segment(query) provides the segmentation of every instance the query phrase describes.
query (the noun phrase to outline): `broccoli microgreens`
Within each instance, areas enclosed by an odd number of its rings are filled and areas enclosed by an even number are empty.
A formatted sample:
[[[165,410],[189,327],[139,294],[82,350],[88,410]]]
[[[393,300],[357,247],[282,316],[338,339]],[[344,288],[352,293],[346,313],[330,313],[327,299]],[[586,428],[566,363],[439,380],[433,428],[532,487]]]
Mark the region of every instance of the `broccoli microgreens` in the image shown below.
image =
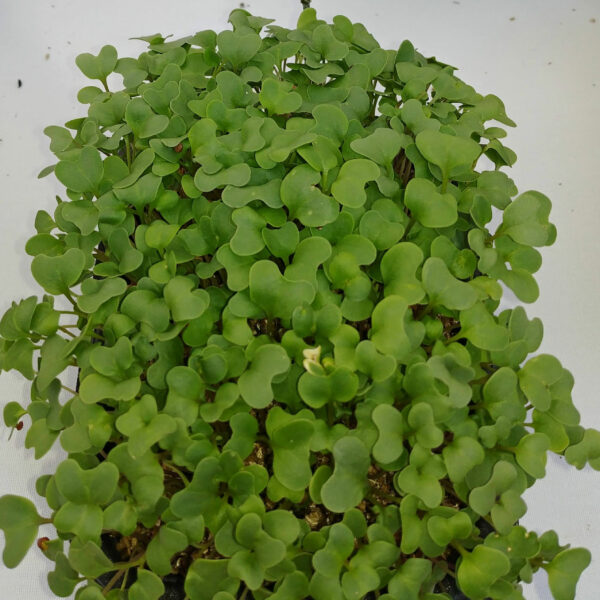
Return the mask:
[[[36,484],[48,507],[43,518],[29,499],[10,495],[0,498],[0,527],[5,534],[4,564],[15,568],[35,541],[41,525],[57,530],[37,544],[55,565],[47,580],[54,595],[82,600],[157,600],[176,588],[187,600],[360,600],[449,600],[460,592],[472,600],[518,600],[535,572],[544,568],[555,600],[573,600],[578,577],[591,561],[588,550],[561,545],[554,530],[537,535],[517,523],[527,510],[521,495],[545,473],[547,452],[559,454],[577,468],[600,468],[600,432],[582,427],[571,397],[573,378],[554,356],[535,353],[542,339],[542,323],[520,307],[498,311],[504,286],[527,304],[538,298],[539,248],[555,242],[549,199],[538,191],[519,192],[505,171],[517,158],[502,140],[513,123],[498,96],[481,94],[454,75],[455,68],[421,54],[406,40],[395,50],[384,50],[363,26],[339,15],[328,25],[307,7],[292,31],[238,8],[229,15],[232,31],[202,31],[174,41],[157,34],[143,38],[149,49],[137,58],[119,58],[112,45],[77,57],[77,67],[94,82],[77,94],[88,115],[45,130],[58,161],[40,174],[54,174],[67,190],[52,214],[39,210],[26,251],[32,257],[31,272],[46,294],[13,303],[0,322],[0,368],[17,370],[32,383],[30,404],[7,403],[3,420],[17,432],[30,420],[24,443],[39,459],[58,442],[69,457]],[[70,366],[79,370],[77,389],[67,388],[58,377]],[[117,74],[123,89],[110,89]]]

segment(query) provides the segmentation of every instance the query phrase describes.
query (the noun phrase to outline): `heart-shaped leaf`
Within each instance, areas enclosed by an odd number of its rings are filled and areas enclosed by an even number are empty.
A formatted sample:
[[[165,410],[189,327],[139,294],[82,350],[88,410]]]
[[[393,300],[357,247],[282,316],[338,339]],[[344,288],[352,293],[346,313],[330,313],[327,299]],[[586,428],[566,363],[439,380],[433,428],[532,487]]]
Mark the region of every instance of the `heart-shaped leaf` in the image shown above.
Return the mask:
[[[76,284],[84,269],[86,257],[83,251],[77,248],[70,248],[64,254],[52,257],[41,254],[35,257],[31,265],[31,270],[33,275],[36,280],[48,293],[58,295],[68,292],[71,287]]]
[[[238,381],[241,396],[252,408],[265,408],[273,399],[272,382],[274,377],[286,372],[290,366],[290,360],[282,346],[274,344],[266,344],[257,349],[250,366],[240,377]]]
[[[344,163],[340,169],[337,177],[332,186],[331,191],[334,198],[342,205],[351,208],[358,208],[364,205],[367,196],[364,188],[367,182],[377,179],[380,173],[380,169],[373,161],[365,159],[353,159]]]
[[[11,495],[5,495],[0,498],[0,529],[4,531],[5,545],[3,556],[3,562],[9,568],[14,568],[22,561],[37,535],[41,520],[33,503],[22,497]]]
[[[501,577],[509,572],[510,568],[510,562],[506,555],[500,551],[484,546],[476,546],[472,552],[466,552],[462,554],[461,560],[457,570],[457,580],[461,590],[474,600],[483,600],[487,595],[491,586]]]
[[[419,152],[431,163],[439,168],[441,181],[447,181],[453,177],[465,173],[472,169],[474,163],[480,155],[482,150],[479,144],[472,140],[431,130],[419,132],[415,140]]]
[[[412,319],[406,300],[399,296],[391,295],[378,302],[372,314],[372,320],[371,339],[380,353],[390,355],[400,361],[406,360],[411,352],[421,343],[425,332],[423,324]]]
[[[328,510],[338,513],[342,513],[357,505],[362,499],[365,491],[366,477],[370,462],[368,451],[360,440],[354,437],[344,437],[335,443],[332,450],[334,461],[334,470],[332,475],[323,485],[321,489],[321,495],[323,503]]]
[[[158,600],[164,593],[165,587],[159,576],[154,572],[143,569],[138,569],[136,582],[129,588],[128,597],[132,600]]]
[[[320,181],[320,173],[308,165],[299,165],[291,170],[282,181],[281,188],[281,199],[284,205],[289,209],[291,218],[298,219],[303,225],[311,227],[319,227],[333,222],[337,217],[339,210],[337,203],[333,198],[324,194],[315,184]]]
[[[383,166],[390,165],[400,150],[403,143],[403,137],[392,129],[382,128],[378,128],[371,134],[364,138],[354,140],[350,145],[353,150],[378,164]]]
[[[104,45],[97,56],[87,53],[80,54],[76,58],[76,64],[85,76],[91,79],[97,79],[105,82],[108,75],[113,72],[117,64],[118,57],[116,49],[110,45]]]
[[[548,222],[548,218],[551,208],[551,202],[547,197],[537,191],[528,191],[522,194],[506,207],[503,216],[503,221],[499,232],[510,236],[515,242],[533,246],[542,246],[552,244],[556,237],[556,230],[554,225]]]
[[[250,299],[262,309],[269,318],[290,318],[295,307],[305,303],[311,304],[315,294],[315,288],[307,281],[293,281],[282,275],[275,263],[267,260],[261,260],[251,266],[249,276]]]
[[[571,548],[558,553],[548,565],[544,567],[548,574],[548,581],[553,597],[557,600],[574,600],[577,582],[583,570],[587,568],[591,561],[591,555],[587,549],[579,548]]]
[[[431,228],[449,227],[455,223],[458,217],[456,200],[452,194],[446,193],[438,193],[437,189],[434,183],[426,179],[418,178],[414,178],[408,184],[405,191],[404,202],[414,218],[423,226]]]

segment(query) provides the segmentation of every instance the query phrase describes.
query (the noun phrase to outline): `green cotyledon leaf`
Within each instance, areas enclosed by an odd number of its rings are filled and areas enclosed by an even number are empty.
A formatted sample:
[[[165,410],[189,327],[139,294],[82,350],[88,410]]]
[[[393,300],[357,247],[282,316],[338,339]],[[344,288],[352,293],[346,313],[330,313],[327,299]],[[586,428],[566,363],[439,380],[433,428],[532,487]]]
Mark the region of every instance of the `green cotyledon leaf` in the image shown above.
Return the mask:
[[[359,504],[365,492],[366,486],[366,476],[370,462],[368,451],[362,442],[356,437],[344,437],[335,443],[332,450],[334,459],[334,470],[332,476],[322,485],[321,494],[324,506],[333,512],[342,513]]]
[[[373,161],[365,159],[353,159],[344,163],[340,169],[338,176],[334,182],[331,189],[333,197],[343,206],[351,208],[360,208],[365,202],[367,197],[364,187],[367,182],[377,179],[380,173],[380,169]]]
[[[280,193],[283,204],[288,208],[291,218],[298,219],[303,225],[311,227],[320,227],[333,222],[339,213],[339,207],[335,199],[323,193],[315,184],[320,181],[320,173],[307,164],[302,164],[293,168],[282,181]]]
[[[484,546],[476,546],[472,552],[463,552],[457,571],[457,580],[461,590],[474,600],[483,600],[488,594],[490,587],[501,577],[510,571],[510,562],[507,556],[498,550]]]
[[[472,140],[431,130],[425,130],[418,134],[415,141],[419,151],[427,161],[439,168],[442,181],[446,181],[469,170],[482,152],[481,146]]]
[[[391,164],[401,148],[403,141],[402,136],[393,129],[379,128],[365,138],[353,140],[350,145],[354,151],[364,156],[380,165],[386,165]]]
[[[344,366],[339,366],[328,373],[317,371],[306,372],[301,375],[298,384],[298,391],[302,399],[306,404],[314,409],[319,408],[335,401],[343,403],[351,400],[355,395],[358,389],[359,381],[357,375]]]
[[[273,463],[273,470],[276,477],[283,485],[292,490],[305,489],[309,484],[312,474],[309,461],[309,447],[313,432],[312,413],[308,411],[298,413],[294,415],[290,415],[279,407],[274,407],[269,413],[266,422],[266,428],[274,454]]]
[[[25,498],[13,495],[0,496],[0,529],[4,531],[5,545],[2,558],[5,565],[9,568],[14,568],[22,561],[35,539],[42,520],[32,502]]]
[[[97,149],[89,146],[85,146],[75,155],[70,156],[68,159],[61,160],[56,166],[55,173],[60,182],[64,184],[67,188],[75,192],[88,193],[96,193],[103,176],[104,170],[103,163],[100,154]]]
[[[551,206],[551,202],[545,195],[535,191],[526,191],[505,208],[502,224],[497,233],[509,235],[515,242],[533,246],[551,245],[556,237],[556,227],[548,221]]]
[[[272,385],[273,378],[286,372],[290,366],[290,359],[282,346],[274,344],[268,344],[260,347],[256,352],[249,368],[240,376],[238,383],[241,396],[252,408],[264,408],[273,400],[274,396]]]
[[[582,548],[574,548],[564,550],[557,554],[549,564],[543,568],[548,572],[548,581],[553,597],[557,600],[574,600],[577,582],[583,570],[587,568],[591,561],[591,556],[589,550]]]
[[[416,274],[424,258],[422,250],[416,245],[409,242],[402,242],[393,246],[385,252],[380,264],[384,285],[384,296],[393,295],[403,297],[410,304],[417,304],[423,299],[425,292],[423,285]]]
[[[264,80],[259,96],[262,105],[266,108],[269,115],[291,113],[297,110],[302,104],[302,96],[295,91],[291,91],[292,85],[291,83],[280,81],[274,78],[268,78]]]
[[[128,591],[128,597],[132,600],[158,600],[165,593],[165,587],[160,577],[155,572],[139,568],[137,569],[137,578],[135,582]]]
[[[37,282],[50,294],[59,295],[69,291],[69,290],[79,279],[83,271],[85,264],[85,253],[78,248],[70,248],[64,254],[57,256],[48,256],[41,254],[36,256],[33,260],[31,266],[32,273]]]
[[[431,228],[449,227],[455,223],[458,217],[456,200],[452,194],[446,193],[439,193],[434,183],[426,179],[418,178],[413,178],[407,185],[405,192],[404,202],[414,218],[423,226]]]
[[[76,64],[85,76],[91,79],[97,79],[105,82],[107,76],[114,71],[117,64],[118,57],[116,49],[110,45],[104,45],[97,56],[87,53],[80,54],[76,58]]]
[[[377,350],[383,354],[388,354],[400,361],[407,360],[410,353],[419,346],[423,338],[425,331],[424,325],[412,319],[408,304],[405,299],[399,296],[389,295],[378,303],[372,313],[372,320],[371,339],[374,343]]]
[[[314,298],[315,290],[308,281],[292,281],[282,274],[274,261],[262,260],[253,264],[249,273],[249,281],[250,297],[253,302],[263,310],[268,317],[290,318],[295,307],[305,303],[310,304]]]

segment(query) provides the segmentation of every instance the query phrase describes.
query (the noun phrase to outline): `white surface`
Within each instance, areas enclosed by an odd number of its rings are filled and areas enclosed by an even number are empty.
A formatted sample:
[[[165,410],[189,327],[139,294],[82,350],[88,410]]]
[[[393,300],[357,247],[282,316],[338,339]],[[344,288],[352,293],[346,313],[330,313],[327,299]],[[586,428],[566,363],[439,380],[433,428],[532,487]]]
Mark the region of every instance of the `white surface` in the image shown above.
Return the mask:
[[[600,162],[600,5],[594,1],[438,0],[425,3],[376,0],[313,0],[320,17],[329,20],[338,12],[366,25],[383,47],[394,48],[406,37],[423,53],[459,67],[458,75],[482,93],[497,93],[518,125],[506,142],[520,157],[510,173],[520,190],[538,189],[553,200],[552,219],[559,229],[557,244],[543,251],[544,264],[537,276],[541,292],[539,301],[527,308],[528,315],[543,318],[546,336],[540,351],[554,353],[575,376],[574,398],[584,425],[600,428],[600,409],[595,382],[600,356],[597,303],[600,290],[597,265],[600,258],[600,204],[597,191]],[[156,33],[182,35],[205,29],[225,30],[228,12],[240,4],[232,1],[84,0],[0,0],[0,215],[0,315],[14,299],[41,293],[29,272],[30,260],[22,248],[34,231],[33,220],[37,210],[54,208],[54,195],[62,191],[52,176],[38,181],[35,175],[52,160],[42,128],[85,114],[75,98],[77,90],[87,84],[73,62],[79,52],[97,52],[106,42],[116,46],[121,56],[136,56],[145,49],[142,42],[127,40],[132,36]],[[523,523],[535,531],[557,530],[563,543],[587,546],[595,558],[581,580],[576,598],[586,600],[597,598],[600,585],[600,474],[587,469],[579,473],[558,459],[549,461],[548,476],[526,493],[530,510]],[[37,462],[23,447],[24,431],[8,441],[8,431],[0,429],[0,493],[20,493],[35,498],[34,481],[39,474],[52,471],[61,458],[57,451]],[[49,564],[35,547],[14,572],[0,566],[0,597],[14,600],[53,600],[44,578]],[[299,11],[299,0],[250,0],[245,4],[253,14],[274,18],[283,26],[293,26]],[[0,409],[7,401],[27,398],[27,386],[17,373],[0,377]],[[550,600],[543,572],[526,590],[527,600]]]

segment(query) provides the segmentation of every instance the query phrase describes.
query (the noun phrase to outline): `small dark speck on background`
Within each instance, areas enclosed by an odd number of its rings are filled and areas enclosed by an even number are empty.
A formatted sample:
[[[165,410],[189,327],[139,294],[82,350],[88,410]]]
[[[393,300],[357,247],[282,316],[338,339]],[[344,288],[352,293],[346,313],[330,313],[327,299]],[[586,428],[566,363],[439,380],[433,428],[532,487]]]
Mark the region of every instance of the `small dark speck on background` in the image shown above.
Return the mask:
[[[510,17],[509,20],[511,21],[515,21],[516,19],[516,17],[512,16],[514,17]]]
[[[458,5],[460,4],[460,1],[458,0],[453,0],[453,4]]]
[[[562,186],[562,182],[558,182],[558,186]]]
[[[552,65],[552,61],[550,61],[546,63],[548,64],[546,65]]]
[[[17,84],[19,89],[20,88],[22,87],[22,80],[20,79],[19,78]]]
[[[596,23],[596,18],[590,18],[589,21],[591,23]]]
[[[49,52],[48,54],[47,52],[45,55],[45,60],[49,60],[50,56]]]

